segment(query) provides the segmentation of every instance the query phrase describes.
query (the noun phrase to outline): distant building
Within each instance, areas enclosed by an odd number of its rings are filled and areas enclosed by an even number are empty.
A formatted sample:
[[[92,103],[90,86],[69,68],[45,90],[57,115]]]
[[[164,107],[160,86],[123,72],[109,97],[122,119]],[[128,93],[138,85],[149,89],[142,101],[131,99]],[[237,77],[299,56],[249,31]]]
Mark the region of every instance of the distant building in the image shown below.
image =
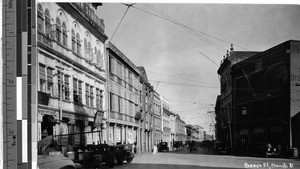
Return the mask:
[[[186,137],[185,122],[181,119],[179,115],[177,113],[175,120],[175,136],[174,140],[177,141],[185,141]]]
[[[171,135],[170,120],[170,113],[171,115],[169,108],[170,110],[170,105],[167,99],[161,95],[160,94],[161,105],[162,121],[162,141],[164,142],[168,142],[168,146],[170,146],[171,142],[170,137],[171,139]]]
[[[153,134],[154,128],[154,113],[153,109],[154,105],[154,101],[155,99],[153,86],[148,82],[147,74],[145,68],[141,66],[142,67],[138,67],[141,73],[140,82],[139,80],[140,86],[140,92],[141,102],[140,102],[142,110],[142,137],[141,141],[142,139],[141,145],[142,143],[141,151],[144,152],[151,152],[153,145],[154,137],[153,139],[154,132]]]
[[[154,120],[153,124],[154,126],[154,130],[153,134],[154,139],[153,141],[156,145],[160,143],[162,139],[162,125],[161,120],[162,122],[161,109],[161,103],[159,94],[155,91],[154,90],[153,106],[152,108],[154,113],[153,116]]]
[[[222,130],[221,124],[222,120],[221,117],[222,119],[221,105],[220,100],[221,96],[219,95],[218,95],[216,100],[215,109],[215,115],[216,113],[215,121],[216,119],[215,130],[216,130],[215,133],[215,139],[217,140],[221,140]]]
[[[170,143],[171,141],[170,146],[172,148],[174,144],[176,132],[175,134],[175,127],[176,113],[172,112],[171,110],[170,113],[170,118],[169,116],[170,122]]]

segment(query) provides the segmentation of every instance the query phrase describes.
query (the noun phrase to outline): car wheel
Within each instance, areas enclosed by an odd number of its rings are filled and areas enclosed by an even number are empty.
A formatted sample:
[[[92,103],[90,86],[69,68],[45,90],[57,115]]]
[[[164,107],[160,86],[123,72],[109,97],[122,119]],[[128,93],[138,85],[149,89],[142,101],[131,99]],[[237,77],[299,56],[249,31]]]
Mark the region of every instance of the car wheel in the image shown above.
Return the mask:
[[[125,160],[128,162],[126,163],[131,163],[132,162],[132,158]]]

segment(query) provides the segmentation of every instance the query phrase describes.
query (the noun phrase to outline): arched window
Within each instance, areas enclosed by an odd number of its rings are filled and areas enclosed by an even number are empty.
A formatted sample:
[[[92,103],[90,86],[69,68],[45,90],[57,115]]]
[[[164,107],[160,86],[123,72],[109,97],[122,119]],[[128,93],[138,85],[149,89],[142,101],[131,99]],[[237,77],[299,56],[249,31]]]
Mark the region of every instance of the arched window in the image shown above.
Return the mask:
[[[50,18],[50,14],[48,9],[45,9],[45,22],[46,34],[49,35],[51,34],[51,25]]]
[[[66,23],[64,22],[62,23],[62,27],[63,41],[63,45],[67,47],[67,36],[68,38],[67,33]]]
[[[79,34],[77,32],[76,37],[77,50],[77,54],[80,55],[81,55],[81,51],[80,53],[81,49],[81,43]]]
[[[101,54],[100,49],[98,49],[98,54],[97,55],[98,61],[97,61],[101,69],[102,67],[103,69],[103,56]]]
[[[72,38],[72,51],[75,52],[76,52],[76,42],[75,33],[73,29],[71,30]]]
[[[88,60],[93,61],[92,50],[91,46],[91,42],[88,42],[88,47],[87,45],[88,49]]]
[[[87,45],[87,41],[85,37],[84,39],[84,46],[85,58],[88,58],[88,52]]]
[[[59,43],[61,43],[61,23],[59,19],[60,18],[56,18],[56,41]]]
[[[95,59],[97,60],[94,60],[94,61],[97,65],[98,61],[97,49],[98,48],[94,47],[94,54],[93,54]]]
[[[38,5],[37,12],[38,12],[37,27],[38,31],[43,32],[44,32],[44,25],[43,21],[44,23],[43,8],[42,6],[39,2]]]

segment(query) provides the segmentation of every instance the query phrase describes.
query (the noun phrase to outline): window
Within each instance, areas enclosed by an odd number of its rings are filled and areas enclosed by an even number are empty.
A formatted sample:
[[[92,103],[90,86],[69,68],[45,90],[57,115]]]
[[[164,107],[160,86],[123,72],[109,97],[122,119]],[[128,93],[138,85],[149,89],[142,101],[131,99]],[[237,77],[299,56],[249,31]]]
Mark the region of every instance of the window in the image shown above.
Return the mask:
[[[88,47],[87,45],[88,50],[87,48],[88,53],[87,54],[87,58],[89,61],[93,61],[92,51],[91,44],[92,43],[88,42]]]
[[[90,86],[90,106],[93,107],[94,107],[94,105],[93,102],[94,104],[94,99],[93,86]]]
[[[67,40],[68,36],[67,35],[67,30],[65,22],[62,23],[62,28],[63,40],[63,44],[66,48],[67,46]]]
[[[82,81],[78,81],[78,103],[80,104],[84,103],[82,101],[82,84],[83,82]]]
[[[80,55],[81,55],[81,51],[80,53],[81,49],[81,43],[79,34],[77,32],[76,37],[76,43],[77,47],[76,45],[77,49],[77,54]]]
[[[62,82],[63,84],[61,77],[62,79],[61,75],[62,76],[60,71],[58,69],[57,71],[58,85],[58,95],[60,98],[61,92],[61,88]],[[62,87],[62,89],[63,89],[63,88]]]
[[[37,10],[38,13],[37,26],[38,31],[43,32],[44,32],[44,25],[43,21],[44,23],[43,9],[41,4],[39,2]]]
[[[110,99],[109,97],[110,101],[110,110],[113,111],[113,95],[110,91]]]
[[[78,87],[78,83],[77,85],[78,81],[76,78],[73,78],[73,99],[74,103],[79,103]]]
[[[97,61],[100,67],[102,68],[103,66],[103,54],[102,56],[99,48],[98,53],[98,57],[97,55],[98,60],[99,61]]]
[[[46,93],[46,74],[45,70],[46,72],[46,68],[45,66],[40,64],[39,67],[39,75],[40,83],[40,87],[39,91]]]
[[[102,111],[103,107],[103,90],[100,90],[100,104],[99,109],[101,109]]]
[[[68,75],[64,75],[64,100],[70,101],[68,100],[70,100],[70,96],[69,83],[69,76]]]
[[[96,90],[96,108],[100,109],[101,111],[102,109],[100,106],[100,91],[97,87]]]
[[[46,9],[45,12],[45,23],[46,33],[49,37],[51,33],[51,25],[50,18],[50,14],[48,9]]]
[[[98,89],[97,87],[96,90],[96,105],[97,103],[96,107],[101,110],[103,110],[103,90]]]
[[[47,93],[49,93],[52,97],[54,93],[53,92],[53,69],[51,68],[47,68]]]
[[[110,65],[109,69],[110,73],[114,74],[114,60],[111,56],[109,59],[109,65]]]
[[[61,43],[61,24],[59,18],[56,18],[56,41],[59,43]]]
[[[75,52],[76,52],[76,40],[74,31],[73,28],[71,32],[72,36],[72,51]]]
[[[84,45],[85,57],[87,58],[88,53],[87,46],[87,41],[85,37],[84,39]]]
[[[97,52],[98,51],[96,47],[94,47],[94,54],[93,54],[95,59],[94,62],[95,63],[99,66],[99,61],[98,63],[99,59]]]
[[[90,102],[90,98],[88,97],[90,97],[89,84],[86,84],[86,89],[85,87],[86,91],[85,89],[86,102],[86,106],[89,106],[90,105],[89,100]]]

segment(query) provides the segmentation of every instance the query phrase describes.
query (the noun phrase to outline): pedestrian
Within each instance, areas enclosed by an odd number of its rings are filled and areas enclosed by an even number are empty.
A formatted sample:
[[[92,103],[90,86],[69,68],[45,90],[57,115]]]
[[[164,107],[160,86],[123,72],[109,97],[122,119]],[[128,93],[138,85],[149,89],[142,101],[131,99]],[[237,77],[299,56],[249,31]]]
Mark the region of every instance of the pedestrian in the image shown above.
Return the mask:
[[[153,154],[157,154],[158,152],[156,144],[153,146]]]

